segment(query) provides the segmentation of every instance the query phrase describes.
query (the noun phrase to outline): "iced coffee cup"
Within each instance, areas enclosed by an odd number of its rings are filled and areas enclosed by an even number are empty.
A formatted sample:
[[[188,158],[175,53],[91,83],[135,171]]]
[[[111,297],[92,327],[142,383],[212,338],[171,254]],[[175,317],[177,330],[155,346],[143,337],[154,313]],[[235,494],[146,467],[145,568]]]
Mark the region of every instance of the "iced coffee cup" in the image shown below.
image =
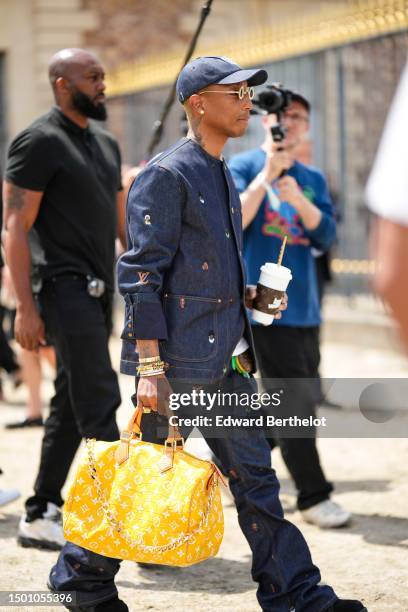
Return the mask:
[[[257,293],[253,303],[252,318],[255,322],[268,326],[272,323],[275,315],[279,310],[284,294],[292,277],[291,270],[281,265],[273,263],[265,263],[261,268],[261,272],[257,287]]]

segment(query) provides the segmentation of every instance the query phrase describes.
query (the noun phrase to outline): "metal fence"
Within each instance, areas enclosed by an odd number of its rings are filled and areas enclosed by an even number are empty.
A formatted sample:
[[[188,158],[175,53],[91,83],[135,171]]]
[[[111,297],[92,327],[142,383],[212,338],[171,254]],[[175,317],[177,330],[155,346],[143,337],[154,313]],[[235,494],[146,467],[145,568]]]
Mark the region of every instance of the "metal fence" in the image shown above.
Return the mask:
[[[325,172],[335,201],[339,218],[338,229],[338,242],[334,250],[336,264],[334,290],[344,293],[368,292],[368,275],[363,272],[364,266],[341,265],[343,261],[353,260],[357,262],[368,260],[369,215],[364,200],[365,187],[391,101],[407,56],[408,32],[403,32],[354,43],[346,46],[272,63],[265,66],[269,74],[269,82],[277,81],[304,94],[312,104],[311,138],[313,145],[313,163]],[[167,87],[115,98],[110,101],[110,124],[121,143],[125,163],[137,164],[143,158],[154,122],[158,117],[167,92]],[[247,133],[243,138],[229,141],[225,150],[226,158],[233,154],[257,146],[263,141],[264,133],[259,118],[253,118]],[[172,110],[160,148],[164,149],[181,136],[180,123],[184,112],[177,102]]]

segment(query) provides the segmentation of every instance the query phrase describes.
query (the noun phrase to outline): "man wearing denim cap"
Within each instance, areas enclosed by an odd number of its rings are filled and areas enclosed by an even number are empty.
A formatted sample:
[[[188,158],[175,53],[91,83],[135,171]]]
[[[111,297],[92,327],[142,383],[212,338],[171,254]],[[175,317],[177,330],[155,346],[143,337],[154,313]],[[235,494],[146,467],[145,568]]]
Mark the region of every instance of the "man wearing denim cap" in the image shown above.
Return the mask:
[[[193,61],[182,70],[177,81],[177,94],[187,113],[190,129],[187,136],[153,159],[139,175],[131,188],[128,199],[128,251],[121,257],[118,267],[119,288],[125,299],[126,309],[121,368],[122,372],[136,377],[137,403],[147,413],[142,420],[143,440],[155,441],[156,426],[168,412],[168,396],[181,380],[197,381],[205,388],[252,394],[258,389],[251,373],[255,370],[252,335],[245,307],[245,276],[242,255],[242,235],[240,201],[231,176],[221,155],[228,137],[240,137],[246,130],[252,105],[253,87],[266,81],[265,70],[244,70],[227,58],[203,57]],[[313,565],[308,548],[299,530],[284,518],[278,495],[279,484],[270,464],[270,450],[261,430],[244,431],[236,428],[226,431],[223,438],[207,437],[207,441],[230,477],[229,483],[237,507],[239,523],[253,552],[252,576],[258,584],[258,601],[263,611],[362,612],[366,609],[359,603],[340,601],[329,586],[321,586],[319,569]],[[77,605],[73,610],[121,612],[129,609],[118,597],[114,579],[121,561],[95,554],[68,542],[50,576],[50,587],[55,591],[76,591]],[[248,415],[247,408],[238,402],[227,409],[236,418]],[[154,373],[144,371],[145,360],[155,364]],[[160,517],[160,529],[166,527],[164,518]],[[170,366],[165,373],[164,361]]]

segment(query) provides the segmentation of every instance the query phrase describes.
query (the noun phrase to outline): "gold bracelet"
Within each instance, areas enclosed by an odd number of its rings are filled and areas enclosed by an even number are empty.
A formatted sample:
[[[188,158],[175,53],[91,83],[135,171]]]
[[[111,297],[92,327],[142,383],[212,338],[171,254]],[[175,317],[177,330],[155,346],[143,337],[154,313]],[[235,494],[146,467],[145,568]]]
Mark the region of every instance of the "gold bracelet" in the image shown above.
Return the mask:
[[[161,359],[160,355],[159,355],[155,357],[141,358],[139,358],[139,363],[142,364],[153,363],[157,361],[160,361]]]
[[[163,361],[159,358],[157,359],[155,359],[155,360],[148,363],[142,363],[137,367],[142,367],[140,368],[147,367],[151,367],[151,365],[153,365],[157,363],[163,363]]]
[[[159,369],[164,367],[165,363],[162,361],[158,361],[153,363],[140,366],[137,367],[137,370],[139,373],[142,372],[152,369]]]
[[[165,373],[164,369],[160,369],[162,370],[155,370],[147,371],[142,373],[138,372],[138,376],[141,377],[157,376]]]
[[[138,366],[136,369],[136,374],[139,376],[146,376],[153,375],[157,372],[160,373],[165,372],[169,369],[169,365],[166,361],[161,361],[153,364],[149,364]]]

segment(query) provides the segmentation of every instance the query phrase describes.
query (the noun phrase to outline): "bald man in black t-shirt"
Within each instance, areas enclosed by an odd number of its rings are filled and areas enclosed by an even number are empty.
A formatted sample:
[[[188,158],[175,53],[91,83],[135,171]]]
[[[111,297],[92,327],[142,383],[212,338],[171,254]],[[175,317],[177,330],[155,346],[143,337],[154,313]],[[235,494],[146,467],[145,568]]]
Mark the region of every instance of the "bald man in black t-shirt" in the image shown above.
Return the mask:
[[[118,235],[124,244],[124,207],[120,173],[120,153],[117,143],[109,133],[89,124],[89,118],[102,120],[106,119],[104,72],[99,60],[92,54],[80,49],[66,49],[56,54],[50,63],[49,74],[57,106],[14,138],[9,150],[4,191],[5,219],[3,242],[17,297],[15,337],[23,348],[35,351],[49,339],[56,348],[58,368],[50,414],[45,424],[40,467],[35,486],[35,495],[26,501],[26,513],[19,525],[19,542],[24,546],[57,549],[64,544],[58,509],[62,504],[61,489],[82,436],[114,441],[119,436],[114,414],[120,402],[117,377],[111,366],[108,345],[111,323],[115,240]]]

